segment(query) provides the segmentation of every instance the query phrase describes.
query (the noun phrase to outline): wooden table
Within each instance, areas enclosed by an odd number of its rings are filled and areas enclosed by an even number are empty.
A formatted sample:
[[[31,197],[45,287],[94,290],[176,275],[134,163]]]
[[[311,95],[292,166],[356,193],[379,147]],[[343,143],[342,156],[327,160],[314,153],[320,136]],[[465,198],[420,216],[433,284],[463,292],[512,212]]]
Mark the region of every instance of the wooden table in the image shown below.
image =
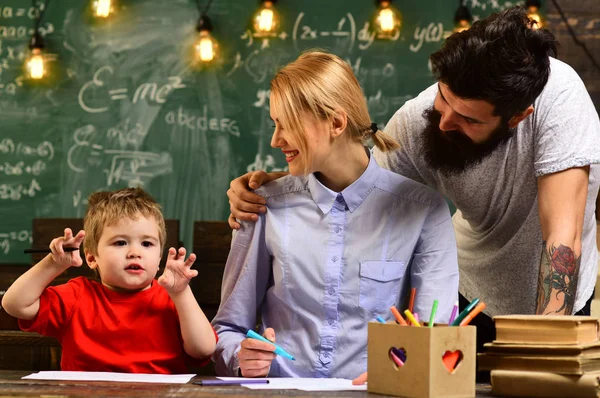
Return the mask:
[[[55,397],[149,397],[163,397],[182,398],[226,396],[230,398],[238,398],[268,396],[277,396],[303,398],[324,397],[346,397],[350,398],[367,397],[387,397],[382,395],[359,391],[331,392],[308,392],[296,390],[252,390],[238,386],[216,387],[204,387],[192,384],[160,384],[138,383],[108,382],[87,382],[32,380],[21,380],[21,377],[31,373],[26,371],[0,371],[0,396]],[[490,386],[482,384],[477,386],[477,397],[491,397]],[[193,380],[210,379],[210,377],[198,377]]]

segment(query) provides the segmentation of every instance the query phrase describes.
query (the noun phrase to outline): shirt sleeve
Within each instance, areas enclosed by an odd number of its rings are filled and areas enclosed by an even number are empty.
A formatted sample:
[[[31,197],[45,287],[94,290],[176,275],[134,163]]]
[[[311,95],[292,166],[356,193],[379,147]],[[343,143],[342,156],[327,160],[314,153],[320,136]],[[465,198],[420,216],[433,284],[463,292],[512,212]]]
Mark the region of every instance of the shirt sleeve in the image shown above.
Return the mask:
[[[435,318],[435,323],[447,323],[449,319],[454,304],[458,299],[459,274],[456,241],[449,209],[447,204],[441,195],[435,194],[415,248],[411,265],[411,286],[416,288],[416,297],[414,305],[414,311],[419,313],[421,321],[429,321],[430,314],[434,300],[438,300],[438,306]]]
[[[254,329],[256,325],[256,315],[265,296],[272,273],[271,260],[265,241],[265,215],[261,214],[257,222],[241,222],[241,229],[234,235],[231,248],[225,268],[223,277],[220,307],[212,323],[219,337],[213,358],[217,375],[224,376],[238,376],[239,363],[237,353],[248,329]]]
[[[25,320],[19,319],[19,326],[23,331],[32,332],[36,332],[42,335],[57,338],[60,342],[65,327],[70,321],[75,306],[79,299],[82,285],[77,278],[62,285],[49,287],[45,289],[40,297],[40,304],[37,316],[32,320]]]
[[[534,161],[535,173],[537,177],[561,171],[575,167],[581,167],[600,162],[600,123],[597,112],[583,83],[575,71],[567,65],[553,64],[552,75],[546,88],[534,103],[534,112],[530,122],[535,135],[535,156]]]

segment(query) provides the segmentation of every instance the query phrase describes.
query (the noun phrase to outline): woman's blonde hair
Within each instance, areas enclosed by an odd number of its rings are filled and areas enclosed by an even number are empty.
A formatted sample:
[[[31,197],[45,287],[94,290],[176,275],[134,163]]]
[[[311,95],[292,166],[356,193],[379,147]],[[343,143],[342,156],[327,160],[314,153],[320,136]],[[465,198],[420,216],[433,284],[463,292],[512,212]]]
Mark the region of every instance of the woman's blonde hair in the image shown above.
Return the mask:
[[[308,145],[301,116],[303,112],[307,112],[317,120],[332,120],[337,112],[343,111],[347,116],[347,125],[346,132],[358,141],[363,142],[372,139],[374,144],[382,151],[388,151],[399,147],[399,143],[379,130],[373,131],[366,100],[360,84],[347,63],[334,54],[316,50],[311,50],[302,54],[294,61],[282,68],[271,81],[270,105],[281,118],[278,122],[294,136],[298,144],[300,152],[307,153]]]
[[[84,229],[86,234],[84,240],[84,250],[94,255],[97,255],[98,244],[105,226],[113,225],[123,218],[135,219],[141,215],[148,218],[152,217],[156,220],[159,232],[160,249],[162,253],[166,240],[166,231],[165,222],[159,204],[155,202],[153,198],[141,188],[128,188],[110,192],[108,191],[96,192],[90,195],[88,199],[88,208],[84,220]]]

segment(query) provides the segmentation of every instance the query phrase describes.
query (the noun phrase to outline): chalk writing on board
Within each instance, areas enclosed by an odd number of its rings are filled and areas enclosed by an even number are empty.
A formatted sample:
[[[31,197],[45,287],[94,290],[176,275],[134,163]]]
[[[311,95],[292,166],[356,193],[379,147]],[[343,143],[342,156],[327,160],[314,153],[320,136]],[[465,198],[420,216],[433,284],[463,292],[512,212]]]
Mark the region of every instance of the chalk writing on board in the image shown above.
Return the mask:
[[[262,170],[267,172],[288,171],[288,166],[282,167],[277,167],[276,162],[273,156],[269,154],[264,156],[260,154],[256,154],[254,162],[250,164],[246,167],[247,172]]]
[[[70,169],[77,173],[84,173],[88,167],[101,169],[106,175],[107,187],[126,181],[129,186],[142,186],[155,176],[172,173],[172,157],[167,153],[156,153],[107,148],[103,145],[91,142],[97,132],[96,128],[91,125],[86,125],[75,130],[73,138],[75,142],[69,150],[67,156],[67,163]],[[111,136],[115,132],[108,131],[107,135]]]
[[[103,66],[96,71],[91,80],[83,84],[78,94],[78,99],[80,107],[85,111],[89,113],[99,113],[106,112],[109,108],[108,101],[114,101],[129,100],[130,96],[128,87],[122,87],[109,89],[105,87],[107,84],[104,79],[114,73],[113,67],[108,66]],[[186,87],[179,76],[168,76],[168,82],[160,86],[156,83],[152,82],[143,83],[138,86],[133,94],[131,101],[134,104],[141,100],[144,101],[152,101],[160,104],[165,103],[169,94],[174,90]],[[101,87],[106,89],[106,102],[99,106],[91,106],[85,101],[87,91],[92,91],[96,95],[96,90]]]
[[[248,29],[239,37],[243,40],[247,40],[246,47],[251,47],[252,46],[254,42],[254,38],[257,37],[257,33],[253,33],[252,31]],[[261,38],[261,48],[267,48],[269,45],[269,38]],[[289,35],[285,32],[283,31],[276,36],[276,37],[282,40],[286,40],[288,36]]]
[[[375,38],[375,32],[370,28],[370,24],[367,20],[364,25],[362,29],[360,29],[357,35],[357,39],[359,43],[358,47],[362,50],[365,50],[369,48],[373,42]],[[400,30],[397,30],[396,34],[390,40],[394,41],[398,40],[400,34]]]
[[[54,159],[54,147],[50,142],[46,141],[42,142],[36,146],[32,146],[24,144],[20,142],[15,143],[11,138],[5,138],[0,141],[0,154],[13,154],[27,156],[38,156],[45,159],[50,160]]]
[[[268,78],[272,77],[281,66],[290,56],[287,52],[280,50],[275,50],[266,52],[256,49],[249,53],[244,60],[238,52],[236,55],[234,64],[227,74],[228,77],[235,71],[243,67],[247,74],[252,77],[253,81],[256,83],[262,83]]]
[[[18,116],[25,116],[29,118],[35,118],[38,116],[38,112],[37,107],[33,106],[20,106],[16,100],[10,99],[11,100],[4,99],[0,99],[0,114],[10,114]]]
[[[320,30],[301,23],[305,16],[305,12],[300,12],[296,19],[293,28],[292,38],[295,50],[300,51],[298,41],[306,41],[308,42],[329,37],[336,39],[347,39],[347,50],[351,52],[355,43],[356,33],[356,24],[354,18],[351,13],[346,13],[346,15],[340,19],[335,30]]]
[[[417,53],[422,47],[424,43],[436,43],[440,42],[447,37],[453,32],[451,31],[445,31],[442,22],[434,23],[436,22],[432,22],[423,27],[419,26],[416,27],[413,37],[414,40],[409,46],[410,51]]]
[[[13,175],[22,175],[26,174],[35,176],[39,176],[46,168],[46,164],[43,160],[38,160],[31,164],[26,164],[23,160],[16,163],[6,162],[0,165],[0,173],[8,176]]]
[[[15,8],[8,6],[3,6],[5,7],[0,6],[0,15],[3,19],[20,18],[25,17],[31,19],[36,19],[39,14],[38,7],[19,8]],[[39,8],[43,10],[43,5]]]
[[[238,137],[241,135],[237,121],[227,118],[223,118],[207,117],[208,107],[204,104],[201,115],[193,115],[193,111],[187,110],[180,106],[179,106],[177,111],[169,111],[165,116],[165,120],[168,125],[176,125],[187,128],[193,131],[212,131],[226,133]]]
[[[256,101],[252,104],[254,107],[267,109],[268,111],[269,107],[268,105],[268,101],[270,94],[270,90],[266,89],[259,89],[257,92],[257,101]]]
[[[89,203],[88,202],[87,198],[83,198],[81,190],[77,190],[73,195],[73,207],[76,208],[81,204],[83,204],[87,205]]]
[[[489,6],[492,10],[497,11],[503,10],[511,7],[517,4],[519,1],[493,0],[469,0],[466,5],[472,9],[480,9],[484,12]]]
[[[364,80],[369,77],[377,77],[390,78],[394,76],[396,71],[396,67],[391,63],[386,63],[382,66],[378,66],[369,68],[362,66],[362,56],[360,56],[355,59],[347,58],[345,60],[351,67],[356,77],[360,80]]]
[[[518,4],[523,4],[523,1],[517,1],[495,0],[468,0],[465,5],[470,8],[474,21],[477,21],[486,16],[490,13],[485,11],[489,9],[492,12],[498,12],[514,6]],[[481,16],[480,12],[484,12],[486,14]]]
[[[381,90],[378,90],[375,95],[371,95],[367,97],[367,103],[370,115],[374,117],[379,116],[384,116],[400,108],[407,101],[413,97],[411,95],[407,95],[393,96],[389,97],[382,94]]]
[[[26,26],[22,25],[18,26],[12,26],[0,25],[0,38],[7,39],[19,39],[28,38],[34,34],[35,30],[30,26]],[[42,23],[39,28],[39,33],[43,36],[54,33],[55,29],[53,23]]]
[[[0,232],[0,251],[5,254],[9,253],[11,246],[11,242],[25,242],[32,243],[32,235],[30,231],[24,230],[19,231]]]
[[[118,148],[125,148],[132,147],[136,149],[140,147],[145,137],[147,136],[148,130],[143,128],[145,127],[140,123],[131,124],[130,118],[126,118],[114,126],[109,128],[106,135],[109,142],[113,143],[114,142],[118,143]]]
[[[41,187],[35,178],[29,182],[25,183],[8,183],[0,184],[0,200],[18,201],[25,197],[34,197],[36,193],[41,191]]]

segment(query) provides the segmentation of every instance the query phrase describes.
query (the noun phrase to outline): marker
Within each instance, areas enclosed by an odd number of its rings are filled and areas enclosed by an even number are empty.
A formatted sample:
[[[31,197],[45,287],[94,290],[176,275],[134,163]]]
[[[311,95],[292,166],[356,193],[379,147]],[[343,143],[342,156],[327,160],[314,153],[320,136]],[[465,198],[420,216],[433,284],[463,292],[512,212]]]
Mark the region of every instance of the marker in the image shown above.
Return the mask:
[[[416,288],[411,288],[411,292],[409,301],[409,305],[408,310],[412,313],[414,309],[414,303],[416,295]]]
[[[381,316],[377,316],[376,319],[379,322],[385,324],[386,322]]]
[[[390,309],[395,318],[397,323],[401,325],[406,326],[408,325],[395,306],[392,306]]]
[[[295,360],[295,358],[280,347],[278,346],[274,343],[250,329],[246,332],[246,337],[255,339],[271,344],[275,347],[274,354],[279,355],[291,360]]]
[[[421,325],[420,324],[420,321],[419,316],[417,312],[413,313],[413,314],[415,321],[416,319],[417,324]]]
[[[457,364],[457,362],[460,358],[460,352],[458,351],[446,351],[442,357],[442,361],[445,366],[449,372],[452,372],[455,368]]]
[[[459,326],[461,321],[465,318],[472,309],[478,304],[480,298],[476,298],[472,300],[458,316],[453,322],[451,326]]]
[[[390,351],[389,354],[392,359],[394,362],[398,367],[402,367],[404,364],[404,363],[399,357],[395,355],[393,351]]]
[[[473,311],[472,311],[466,316],[464,318],[460,323],[459,326],[463,326],[468,325],[473,318],[479,314],[482,310],[486,308],[486,304],[482,302],[479,302]]]
[[[438,300],[436,298],[433,302],[432,309],[430,315],[428,326],[431,327],[433,327],[434,323],[435,315],[437,311],[438,304]]]
[[[454,321],[458,311],[458,300],[454,305],[452,310],[451,315],[448,322],[448,325],[452,325],[453,321]]]
[[[217,379],[215,380],[204,380],[192,382],[194,384],[205,386],[228,386],[248,384],[269,384],[269,379],[258,379],[236,380],[225,380]]]
[[[398,358],[404,362],[406,362],[406,353],[401,350],[394,347],[392,347],[392,351]]]
[[[52,252],[50,248],[28,248],[30,249],[25,249],[24,252],[25,254],[38,253],[50,253]],[[80,248],[70,247],[63,247],[63,251],[65,252],[69,252],[78,251],[79,249]]]
[[[417,321],[409,309],[408,311],[408,309],[404,311],[404,313],[407,318],[412,324],[414,326],[420,327],[421,326]]]

